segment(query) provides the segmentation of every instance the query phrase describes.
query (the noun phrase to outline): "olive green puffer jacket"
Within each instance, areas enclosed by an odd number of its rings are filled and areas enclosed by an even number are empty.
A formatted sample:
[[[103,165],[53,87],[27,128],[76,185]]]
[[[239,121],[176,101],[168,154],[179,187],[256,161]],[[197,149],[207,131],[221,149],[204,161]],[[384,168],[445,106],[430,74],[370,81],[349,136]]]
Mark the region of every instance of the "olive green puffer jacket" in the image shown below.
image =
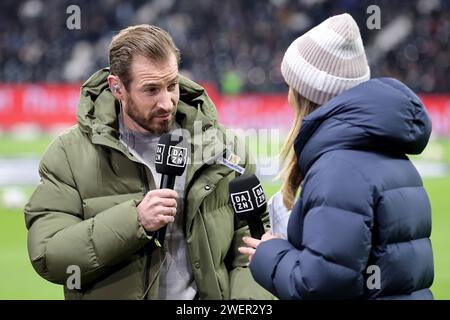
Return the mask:
[[[101,69],[83,84],[77,114],[78,124],[55,139],[45,152],[39,167],[41,181],[25,208],[25,217],[28,230],[28,251],[33,266],[40,275],[49,281],[64,285],[65,299],[155,299],[158,295],[158,272],[164,252],[147,237],[144,230],[138,223],[136,207],[143,198],[147,190],[155,189],[155,184],[150,170],[127,151],[118,139],[118,106],[107,85],[108,69]],[[176,117],[178,123],[194,137],[190,142],[193,149],[191,164],[187,168],[185,196],[185,229],[189,256],[200,299],[272,299],[271,295],[254,281],[247,266],[247,258],[239,253],[237,248],[243,245],[241,238],[248,233],[248,227],[236,219],[228,200],[228,184],[237,175],[234,171],[223,165],[210,161],[224,152],[226,146],[241,156],[241,165],[245,167],[247,172],[253,172],[255,168],[243,143],[217,123],[217,113],[213,104],[201,86],[180,75],[180,100]],[[71,289],[67,288],[67,279],[72,275],[70,265],[80,266],[81,289]]]

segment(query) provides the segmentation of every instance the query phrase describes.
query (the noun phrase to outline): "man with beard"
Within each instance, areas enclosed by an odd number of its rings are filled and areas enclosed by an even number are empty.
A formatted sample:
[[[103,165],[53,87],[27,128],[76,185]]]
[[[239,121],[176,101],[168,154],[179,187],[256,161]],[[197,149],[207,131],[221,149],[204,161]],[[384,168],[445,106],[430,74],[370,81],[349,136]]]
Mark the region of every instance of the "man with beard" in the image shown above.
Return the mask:
[[[112,39],[109,52],[109,67],[96,72],[82,86],[77,115],[78,124],[54,140],[44,155],[39,168],[41,180],[25,209],[29,255],[34,268],[45,280],[64,285],[65,299],[266,299],[272,296],[254,282],[246,264],[246,257],[238,252],[242,237],[249,234],[247,226],[236,220],[228,201],[228,183],[237,176],[234,170],[210,159],[220,158],[228,151],[239,154],[242,167],[249,173],[254,172],[254,167],[243,143],[217,123],[217,113],[213,104],[202,87],[178,73],[180,58],[179,52],[169,34],[158,27],[146,25],[125,28]],[[161,133],[182,131],[189,136],[190,150],[188,165],[183,175],[177,178],[174,189],[158,189],[161,177],[155,170],[155,150]],[[163,246],[156,240],[155,233],[166,225],[167,230]],[[210,139],[197,139],[199,132]]]

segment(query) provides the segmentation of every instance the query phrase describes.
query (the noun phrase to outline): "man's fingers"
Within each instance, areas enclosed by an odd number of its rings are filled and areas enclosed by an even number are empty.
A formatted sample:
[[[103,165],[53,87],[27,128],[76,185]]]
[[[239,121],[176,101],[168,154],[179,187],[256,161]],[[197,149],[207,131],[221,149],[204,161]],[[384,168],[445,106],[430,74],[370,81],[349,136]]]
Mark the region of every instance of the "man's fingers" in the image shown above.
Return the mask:
[[[169,207],[168,210],[168,215],[175,217],[175,216],[177,212],[177,211],[176,207]]]
[[[177,211],[178,210],[174,207],[168,207],[161,206],[157,207],[158,214],[162,217],[167,217],[165,216],[173,217],[176,215]]]
[[[178,195],[176,191],[169,189],[154,189],[156,190],[152,190],[147,193],[148,196],[155,196],[163,198],[168,198],[177,199]]]
[[[157,201],[156,205],[159,205],[163,207],[177,207],[177,201],[175,199],[171,198],[159,198],[155,201]]]
[[[173,216],[165,216],[161,219],[166,223],[164,224],[173,223],[175,221],[175,217]]]
[[[245,236],[244,238],[243,236],[243,241],[249,246],[253,248],[256,248],[259,244],[262,241],[251,237]]]

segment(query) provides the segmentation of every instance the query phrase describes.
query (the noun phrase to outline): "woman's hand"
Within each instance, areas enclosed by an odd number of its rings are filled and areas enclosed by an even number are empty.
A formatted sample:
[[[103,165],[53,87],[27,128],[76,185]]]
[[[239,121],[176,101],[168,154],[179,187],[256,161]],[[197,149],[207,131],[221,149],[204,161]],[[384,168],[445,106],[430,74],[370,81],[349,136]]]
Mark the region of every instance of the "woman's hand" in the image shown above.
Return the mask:
[[[262,236],[261,240],[246,236],[243,237],[243,240],[248,247],[240,247],[238,248],[239,252],[248,256],[249,262],[250,263],[258,245],[262,242],[272,239],[274,239],[278,238],[278,237],[272,234],[270,230],[269,230]]]

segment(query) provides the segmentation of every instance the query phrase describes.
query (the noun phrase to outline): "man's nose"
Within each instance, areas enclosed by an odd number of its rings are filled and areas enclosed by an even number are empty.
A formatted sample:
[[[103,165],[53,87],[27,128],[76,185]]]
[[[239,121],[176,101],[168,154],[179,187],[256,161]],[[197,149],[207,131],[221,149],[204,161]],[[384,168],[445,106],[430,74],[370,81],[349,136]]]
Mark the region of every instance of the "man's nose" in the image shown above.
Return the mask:
[[[165,90],[164,89],[160,96],[158,103],[158,107],[159,107],[164,110],[168,113],[172,112],[174,106],[171,97],[170,93]]]

